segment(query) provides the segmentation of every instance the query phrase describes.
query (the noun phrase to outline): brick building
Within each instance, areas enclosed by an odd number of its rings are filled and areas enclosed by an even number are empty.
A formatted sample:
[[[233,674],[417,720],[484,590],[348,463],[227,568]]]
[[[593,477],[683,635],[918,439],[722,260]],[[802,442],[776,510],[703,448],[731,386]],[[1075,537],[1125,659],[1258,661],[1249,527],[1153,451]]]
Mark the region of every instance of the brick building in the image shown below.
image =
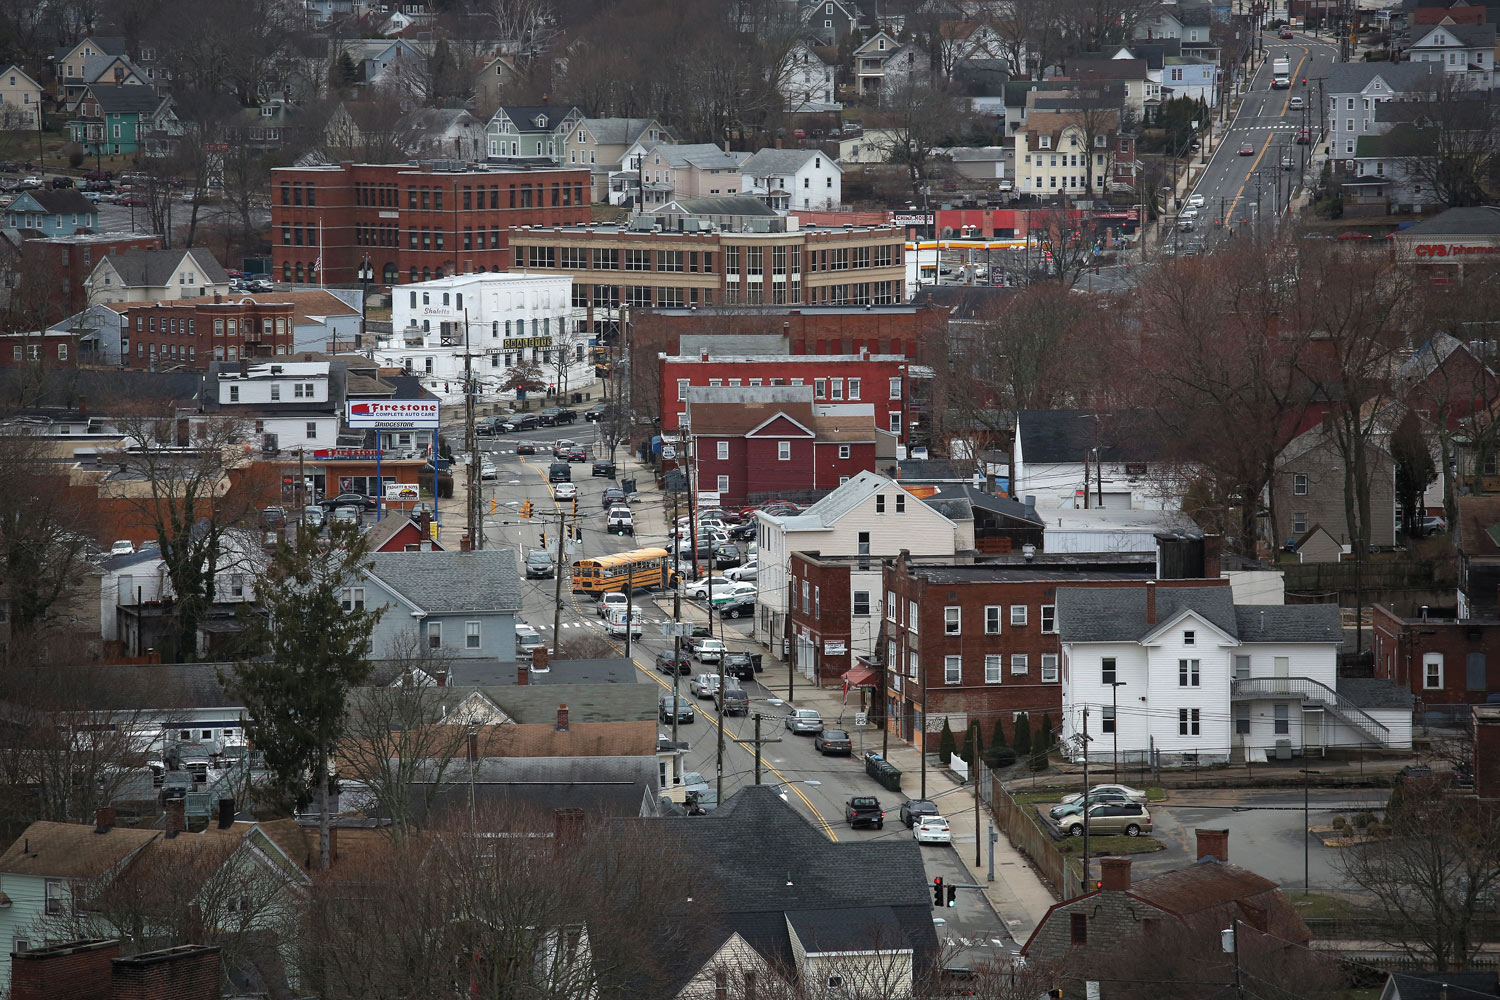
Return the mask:
[[[878,355],[863,349],[857,354],[758,355],[716,354],[707,346],[692,355],[658,355],[660,395],[659,412],[662,433],[676,433],[686,412],[688,391],[692,386],[812,386],[814,403],[870,402],[874,407],[875,424],[901,439],[907,368],[904,354]]]
[[[50,324],[84,309],[90,303],[86,281],[101,258],[132,250],[155,250],[160,248],[160,239],[157,235],[126,233],[79,233],[71,235],[25,240],[21,247],[22,281],[30,273],[45,281],[49,290],[43,322]]]
[[[227,299],[215,294],[212,299],[184,299],[142,303],[121,303],[105,306],[119,314],[121,322],[121,360],[127,368],[156,369],[170,364],[206,369],[211,361],[286,355],[294,350],[295,306],[289,302],[260,302],[248,297]]]
[[[373,282],[386,286],[461,273],[508,270],[512,265],[510,242],[515,227],[579,224],[589,221],[589,170],[545,167],[446,168],[446,160],[419,164],[354,164],[280,168],[271,171],[273,273],[285,282],[359,283],[361,266],[368,260]]]
[[[1500,692],[1500,618],[1447,618],[1425,614],[1407,619],[1378,603],[1371,609],[1374,675],[1410,689],[1414,697],[1427,706],[1483,703],[1490,693]]]
[[[1481,799],[1500,800],[1500,706],[1486,704],[1472,706],[1471,714],[1474,730],[1474,744],[1473,757],[1475,781],[1475,792]]]
[[[895,438],[876,427],[871,404],[815,404],[812,386],[691,388],[688,392],[689,452],[697,491],[716,491],[724,503],[746,502],[773,496],[806,496],[830,491],[863,471],[873,471],[883,457],[888,463],[894,455]]]
[[[1062,722],[1061,645],[1057,629],[1056,598],[1059,587],[1139,587],[1156,578],[1155,553],[1012,553],[962,565],[916,563],[905,552],[883,569],[884,606],[881,639],[889,723],[895,735],[920,745],[923,733],[938,733],[945,718],[956,733],[979,721],[986,739],[997,716],[1009,727],[1015,712],[1050,713],[1053,723]],[[1204,572],[1211,579],[1161,580],[1161,585],[1228,585],[1218,578],[1217,555]]]

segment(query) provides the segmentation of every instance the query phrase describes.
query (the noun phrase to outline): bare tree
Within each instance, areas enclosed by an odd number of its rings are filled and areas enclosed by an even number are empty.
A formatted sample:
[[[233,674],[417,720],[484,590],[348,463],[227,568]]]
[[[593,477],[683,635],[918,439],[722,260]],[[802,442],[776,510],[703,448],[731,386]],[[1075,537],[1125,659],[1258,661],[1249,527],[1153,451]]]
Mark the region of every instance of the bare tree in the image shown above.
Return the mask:
[[[913,194],[921,194],[931,172],[936,149],[941,146],[955,144],[967,127],[970,117],[963,109],[956,94],[942,85],[922,80],[915,74],[909,74],[898,88],[887,97],[880,115],[883,139],[882,145],[886,161],[905,165]]]
[[[1390,155],[1404,166],[1409,179],[1432,191],[1444,208],[1485,204],[1500,161],[1500,109],[1491,90],[1478,88],[1467,81],[1464,74],[1437,72],[1418,99],[1382,104],[1382,114],[1390,114],[1397,122],[1382,140]]]

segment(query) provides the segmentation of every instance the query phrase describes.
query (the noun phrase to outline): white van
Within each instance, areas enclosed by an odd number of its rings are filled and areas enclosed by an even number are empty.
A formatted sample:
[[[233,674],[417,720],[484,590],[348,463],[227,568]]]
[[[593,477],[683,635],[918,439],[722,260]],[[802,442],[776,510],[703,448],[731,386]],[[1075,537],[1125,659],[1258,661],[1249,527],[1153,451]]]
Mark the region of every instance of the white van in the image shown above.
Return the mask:
[[[624,637],[627,608],[617,607],[609,611],[607,618],[607,630],[611,636]],[[632,639],[640,639],[643,633],[643,617],[641,609],[637,607],[628,610],[633,611],[630,620],[630,631]]]

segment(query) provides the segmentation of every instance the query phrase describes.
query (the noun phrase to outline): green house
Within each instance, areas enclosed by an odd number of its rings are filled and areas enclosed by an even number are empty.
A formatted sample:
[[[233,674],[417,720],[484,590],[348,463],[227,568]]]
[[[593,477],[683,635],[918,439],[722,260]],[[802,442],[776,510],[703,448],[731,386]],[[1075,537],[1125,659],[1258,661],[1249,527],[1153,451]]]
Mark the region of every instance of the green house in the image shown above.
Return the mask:
[[[88,87],[79,102],[77,116],[68,122],[70,140],[83,146],[88,155],[114,155],[158,152],[166,139],[175,133],[175,118],[170,109],[170,98],[159,95],[154,88],[142,85],[95,84]]]

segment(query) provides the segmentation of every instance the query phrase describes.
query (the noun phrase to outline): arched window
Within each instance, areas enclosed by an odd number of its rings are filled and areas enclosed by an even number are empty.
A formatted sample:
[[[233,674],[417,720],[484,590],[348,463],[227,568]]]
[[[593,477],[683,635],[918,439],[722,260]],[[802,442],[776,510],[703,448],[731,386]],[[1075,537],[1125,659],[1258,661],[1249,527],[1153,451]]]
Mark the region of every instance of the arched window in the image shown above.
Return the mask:
[[[397,283],[398,279],[398,269],[394,263],[385,263],[382,273],[382,282],[387,285],[393,285]]]
[[[525,337],[525,319],[521,319],[517,321],[517,337]]]
[[[414,266],[410,267],[409,282],[414,283],[418,281],[418,269]]]

